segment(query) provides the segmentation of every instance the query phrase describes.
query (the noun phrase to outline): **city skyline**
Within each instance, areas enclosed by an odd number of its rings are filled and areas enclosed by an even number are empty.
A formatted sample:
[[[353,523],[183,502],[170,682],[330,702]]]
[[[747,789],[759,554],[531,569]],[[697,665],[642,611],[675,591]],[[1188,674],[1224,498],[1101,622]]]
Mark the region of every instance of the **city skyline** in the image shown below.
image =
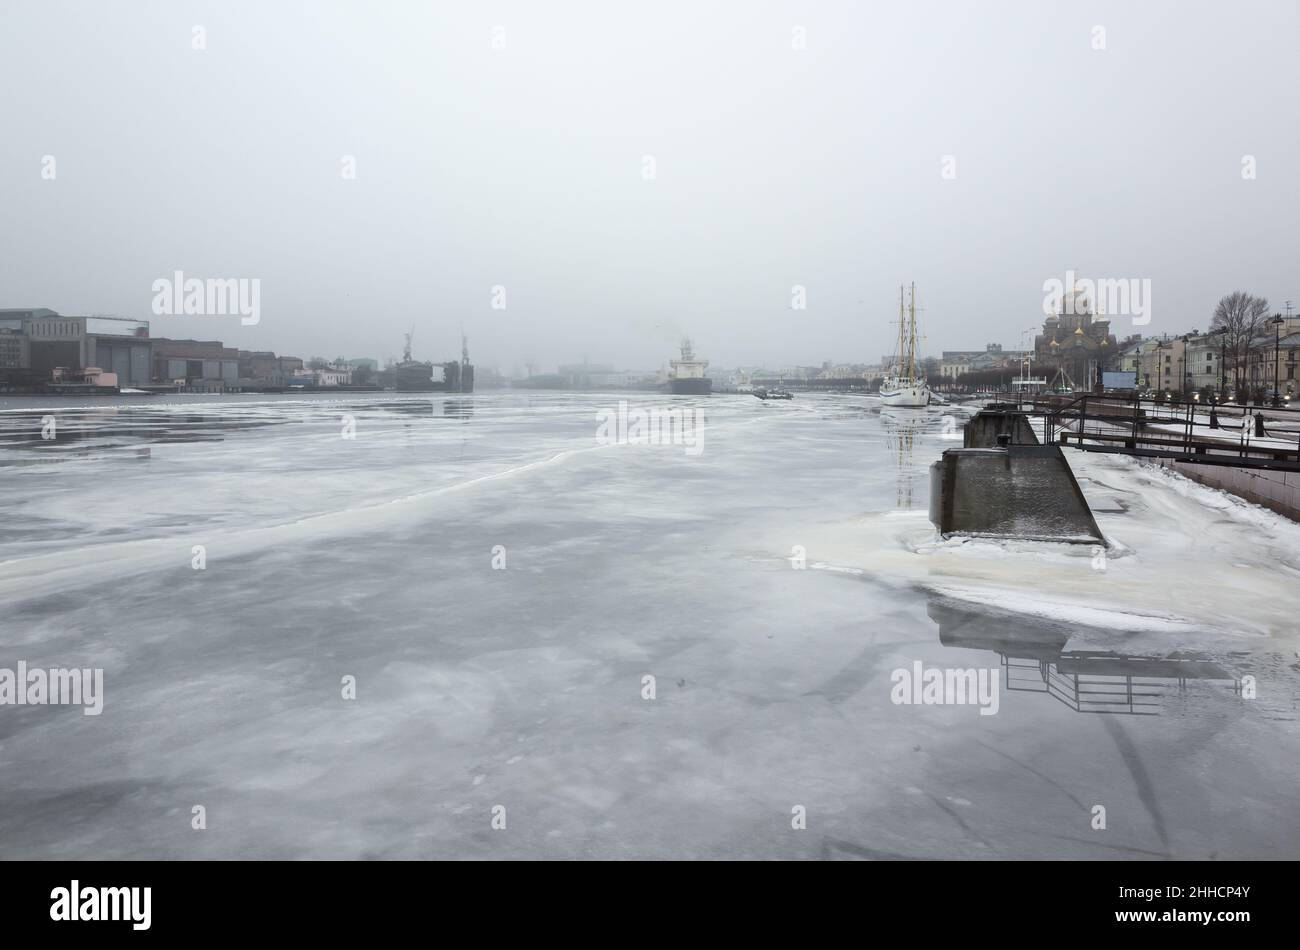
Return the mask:
[[[400,352],[385,351],[382,346],[342,352],[326,351],[313,342],[280,350],[240,344],[239,331],[226,320],[218,322],[230,331],[221,337],[207,338],[175,332],[162,332],[165,327],[174,327],[182,331],[193,324],[183,317],[159,317],[152,315],[141,320],[150,327],[150,336],[169,339],[216,340],[229,347],[248,352],[272,352],[300,357],[305,360],[320,358],[328,361],[373,359],[379,364],[400,359]],[[656,364],[648,360],[624,365],[609,360],[597,353],[563,353],[552,364],[536,360],[515,360],[511,363],[482,359],[481,366],[502,372],[502,376],[524,376],[577,365],[607,365],[618,371],[634,371],[664,369],[671,355],[671,351]],[[937,344],[923,338],[918,356],[927,360],[939,360],[949,353],[980,353],[993,348],[1011,353],[1034,352],[1034,337],[1043,330],[1043,320],[1059,314],[1059,310],[1045,311],[1036,325],[1023,329],[1018,340],[984,340],[969,346],[951,345],[947,340]],[[864,353],[860,356],[841,354],[839,358],[775,359],[746,363],[710,358],[710,365],[731,370],[853,366],[884,366],[887,356]],[[1185,326],[1154,329],[1144,326],[1130,327],[1124,322],[1112,327],[1121,343],[1135,339],[1172,339],[1191,334],[1212,333],[1213,311],[1210,307],[1204,322],[1191,321]],[[1290,299],[1279,303],[1262,294],[1268,305],[1268,313],[1283,316],[1289,322],[1296,317],[1296,309]],[[123,315],[97,312],[77,314],[63,312],[59,316],[120,319],[133,319]],[[417,346],[423,358],[436,360],[452,356],[451,352],[424,352]],[[40,308],[0,307],[1,312]]]

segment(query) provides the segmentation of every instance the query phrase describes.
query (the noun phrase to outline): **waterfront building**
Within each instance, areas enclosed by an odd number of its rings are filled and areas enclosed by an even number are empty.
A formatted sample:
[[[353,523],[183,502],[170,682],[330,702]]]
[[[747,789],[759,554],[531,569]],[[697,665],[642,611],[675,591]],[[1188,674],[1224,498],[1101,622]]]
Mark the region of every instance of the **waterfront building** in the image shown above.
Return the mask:
[[[825,361],[818,378],[824,380],[845,380],[850,381],[865,380],[870,378],[872,368],[865,364],[855,363],[845,363],[835,364],[830,361]]]
[[[240,350],[238,354],[239,366],[239,382],[241,388],[280,388],[287,384],[280,374],[276,354],[270,351],[254,351]]]
[[[1144,338],[1122,348],[1124,372],[1137,372],[1139,388],[1150,391],[1190,395],[1208,390],[1219,392],[1222,382],[1224,336],[1218,332],[1204,334],[1195,330],[1176,336],[1167,334]],[[1228,385],[1232,385],[1230,370]]]
[[[220,392],[239,389],[240,354],[237,349],[227,347],[219,341],[203,341],[156,338],[152,342],[153,379],[158,383],[182,386],[188,390],[200,392]]]
[[[1038,373],[1071,386],[1077,391],[1090,389],[1102,372],[1111,371],[1118,356],[1118,340],[1110,332],[1109,319],[1093,312],[1092,303],[1084,291],[1074,288],[1063,295],[1059,312],[1048,315],[1043,324],[1043,332],[1035,337],[1034,362]]]
[[[1280,338],[1278,342],[1278,352],[1276,362],[1276,368],[1279,382],[1278,391],[1289,400],[1300,393],[1300,369],[1297,364],[1300,359],[1300,330]]]
[[[963,375],[1001,369],[1013,369],[1018,372],[1022,361],[1027,357],[1032,357],[1032,351],[1018,350],[1004,350],[1002,344],[988,343],[983,350],[961,351],[943,351],[936,363],[933,377],[945,383],[954,383]]]
[[[1300,347],[1300,331],[1287,332],[1288,323],[1285,319],[1275,326],[1269,317],[1259,335],[1252,341],[1245,375],[1249,381],[1252,396],[1271,397],[1276,383],[1278,394],[1288,398],[1297,392],[1297,373],[1296,362],[1300,357],[1297,352]]]
[[[252,351],[240,350],[238,354],[239,368],[239,385],[241,389],[281,389],[287,387],[294,378],[295,372],[303,368],[304,362],[301,358],[278,356],[272,351]]]
[[[10,327],[0,326],[0,372],[20,370],[26,370],[30,368],[30,354],[28,337],[19,329],[14,329]]]
[[[345,387],[352,385],[353,369],[346,361],[335,362],[315,367],[298,367],[288,379],[288,386],[295,387],[330,388]]]
[[[1183,337],[1184,345],[1186,385],[1188,393],[1201,392],[1207,389],[1216,393],[1221,390],[1225,336],[1221,331],[1203,334],[1193,331]]]
[[[5,354],[0,356],[0,368],[12,371],[28,371],[32,378],[49,381],[57,367],[78,371],[93,367],[115,374],[122,386],[140,386],[149,384],[149,322],[111,316],[65,316],[47,308],[0,310],[0,331],[6,338]]]
[[[1137,388],[1142,388],[1142,382],[1140,378],[1140,352],[1144,338],[1139,334],[1135,334],[1118,343],[1116,354],[1109,369],[1109,372],[1129,374],[1133,380],[1132,385]]]
[[[1138,359],[1139,365],[1140,388],[1154,392],[1182,392],[1181,380],[1185,361],[1185,340],[1166,334],[1145,339],[1140,346]]]

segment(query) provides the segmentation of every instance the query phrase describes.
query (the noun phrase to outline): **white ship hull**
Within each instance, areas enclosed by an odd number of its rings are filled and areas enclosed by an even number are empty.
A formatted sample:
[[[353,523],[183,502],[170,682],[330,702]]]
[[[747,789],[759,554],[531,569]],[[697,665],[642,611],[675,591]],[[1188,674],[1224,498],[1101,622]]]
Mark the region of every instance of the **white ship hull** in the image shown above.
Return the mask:
[[[890,407],[927,407],[930,403],[931,394],[926,383],[913,381],[902,385],[882,385],[880,392],[883,405]]]

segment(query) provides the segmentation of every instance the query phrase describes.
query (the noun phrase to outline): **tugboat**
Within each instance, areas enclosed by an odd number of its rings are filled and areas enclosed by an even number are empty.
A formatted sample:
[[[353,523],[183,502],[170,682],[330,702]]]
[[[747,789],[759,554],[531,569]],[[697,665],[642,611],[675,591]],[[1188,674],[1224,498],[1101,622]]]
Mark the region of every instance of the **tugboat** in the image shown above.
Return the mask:
[[[880,395],[885,406],[918,408],[928,406],[931,398],[926,378],[918,374],[916,361],[917,328],[915,304],[915,285],[912,284],[906,315],[904,311],[904,291],[900,285],[900,314],[897,359],[893,372],[882,381]]]
[[[706,395],[711,393],[712,380],[704,375],[709,361],[696,359],[690,339],[683,338],[680,347],[680,358],[669,361],[671,368],[668,374],[668,391],[675,395]]]

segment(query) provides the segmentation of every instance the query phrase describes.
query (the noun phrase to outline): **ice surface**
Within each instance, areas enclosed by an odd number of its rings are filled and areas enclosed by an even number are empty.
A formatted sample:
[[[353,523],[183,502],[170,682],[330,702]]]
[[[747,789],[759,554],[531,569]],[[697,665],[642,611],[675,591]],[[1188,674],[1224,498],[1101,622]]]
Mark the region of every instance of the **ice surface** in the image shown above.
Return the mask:
[[[778,857],[1298,857],[1295,613],[1300,533],[1280,517],[1127,460],[1068,453],[1110,543],[1103,572],[1086,546],[937,542],[926,516],[929,463],[950,446],[952,408],[892,413],[859,396],[802,396],[782,405],[746,398],[487,393],[466,397],[195,397],[94,404],[0,402],[0,507],[0,665],[103,666],[107,701],[99,718],[61,707],[0,707],[0,857]],[[890,673],[912,665],[993,668],[1021,657],[1054,665],[1098,661],[1159,686],[1157,716],[1080,713],[1058,694],[1026,688],[1005,691],[997,716],[966,706],[893,705]],[[692,458],[680,446],[599,444],[596,413],[625,398],[639,406],[705,405],[704,452]],[[40,416],[58,412],[60,439],[40,440]],[[1258,679],[1258,700],[1237,693],[1243,675]],[[1091,829],[1094,804],[1107,807],[1108,830]],[[191,569],[192,546],[206,546],[207,570]],[[191,829],[192,806],[207,808],[207,830]],[[340,697],[343,676],[357,677],[357,700]],[[807,831],[791,829],[793,807],[807,808]],[[491,828],[493,805],[506,806],[506,830]],[[642,699],[643,676],[656,677],[656,699]],[[341,439],[343,416],[356,420],[356,439]],[[493,547],[505,548],[506,570],[492,570]]]

